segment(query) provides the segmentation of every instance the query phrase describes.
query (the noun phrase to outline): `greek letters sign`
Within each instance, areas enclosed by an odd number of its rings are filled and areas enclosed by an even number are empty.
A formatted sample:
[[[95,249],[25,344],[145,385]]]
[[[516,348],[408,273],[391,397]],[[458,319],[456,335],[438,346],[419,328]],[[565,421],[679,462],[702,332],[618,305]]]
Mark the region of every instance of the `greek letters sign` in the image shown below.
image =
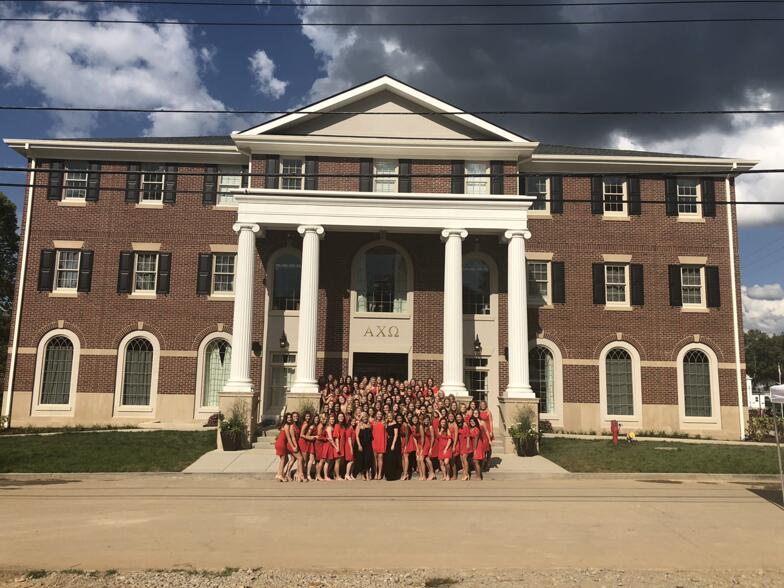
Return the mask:
[[[392,326],[374,325],[372,326],[368,326],[364,332],[363,337],[380,338],[400,338],[400,332],[398,326]]]

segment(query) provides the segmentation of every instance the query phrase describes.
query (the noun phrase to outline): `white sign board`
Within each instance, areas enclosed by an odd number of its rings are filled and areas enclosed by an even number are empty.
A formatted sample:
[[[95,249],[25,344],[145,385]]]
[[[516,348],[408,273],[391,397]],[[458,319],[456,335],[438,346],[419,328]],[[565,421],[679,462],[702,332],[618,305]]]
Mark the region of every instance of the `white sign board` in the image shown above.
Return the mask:
[[[777,385],[770,388],[770,395],[772,403],[784,404],[784,385]]]

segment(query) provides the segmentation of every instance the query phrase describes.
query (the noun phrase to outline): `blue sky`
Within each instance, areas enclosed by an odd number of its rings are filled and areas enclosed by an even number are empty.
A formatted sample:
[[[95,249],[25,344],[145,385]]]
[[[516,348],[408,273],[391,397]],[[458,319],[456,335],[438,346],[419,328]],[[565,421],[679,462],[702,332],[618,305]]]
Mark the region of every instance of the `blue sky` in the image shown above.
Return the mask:
[[[784,34],[748,25],[673,25],[669,28],[636,27],[606,28],[565,27],[514,29],[459,28],[309,27],[307,23],[328,21],[485,20],[644,18],[704,15],[699,7],[652,7],[553,9],[524,12],[493,8],[459,10],[383,8],[268,7],[260,0],[257,7],[178,7],[88,6],[68,2],[2,3],[0,16],[21,15],[181,20],[282,20],[303,23],[291,28],[228,28],[121,25],[0,23],[0,103],[105,107],[273,109],[291,109],[386,73],[466,109],[615,109],[784,108],[784,74],[779,65],[784,46]],[[658,150],[762,159],[761,167],[784,167],[784,117],[738,117],[557,119],[522,117],[494,119],[498,124],[545,142]],[[784,206],[747,207],[740,211],[741,270],[747,326],[784,332]],[[260,120],[253,116],[115,115],[57,115],[0,111],[2,137],[50,137],[218,134],[242,128]],[[784,200],[784,176],[757,177],[738,181],[739,197],[745,200]],[[19,165],[22,159],[7,148],[1,148],[0,165]],[[710,7],[711,16],[732,16],[737,7]],[[20,207],[22,189],[2,188]],[[0,173],[3,182],[18,182],[22,176]]]

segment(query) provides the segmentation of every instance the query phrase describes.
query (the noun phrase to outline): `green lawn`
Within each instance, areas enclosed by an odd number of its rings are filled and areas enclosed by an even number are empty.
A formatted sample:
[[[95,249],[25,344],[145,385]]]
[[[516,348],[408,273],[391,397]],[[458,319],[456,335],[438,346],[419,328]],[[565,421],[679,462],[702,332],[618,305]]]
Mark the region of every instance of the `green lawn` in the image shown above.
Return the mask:
[[[589,440],[554,438],[544,438],[541,442],[541,454],[571,472],[668,473],[775,474],[779,473],[775,447],[699,444],[668,442],[638,441],[632,443],[620,442],[615,448],[610,440]]]
[[[67,433],[43,436],[0,436],[0,473],[27,473],[128,472],[174,472],[181,471],[206,452],[215,448],[215,431],[156,431],[152,432],[121,432]]]

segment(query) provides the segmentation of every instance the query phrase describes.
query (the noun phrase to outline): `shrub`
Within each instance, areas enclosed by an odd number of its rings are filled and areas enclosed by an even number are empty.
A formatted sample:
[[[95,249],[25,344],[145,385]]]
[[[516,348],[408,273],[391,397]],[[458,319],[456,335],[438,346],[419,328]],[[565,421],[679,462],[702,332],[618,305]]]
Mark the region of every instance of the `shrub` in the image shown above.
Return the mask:
[[[229,433],[238,436],[245,436],[247,429],[246,425],[248,409],[246,405],[237,399],[230,410],[228,419],[224,419],[220,420],[220,431],[223,433]]]
[[[213,427],[217,426],[220,421],[224,418],[222,413],[218,412],[211,415],[210,416],[204,426],[207,427]]]
[[[549,420],[540,420],[539,423],[539,432],[542,433],[553,433],[554,431],[552,424]]]
[[[750,416],[746,432],[746,436],[748,440],[757,442],[774,439],[774,416]],[[776,417],[780,439],[784,432],[784,417]]]

